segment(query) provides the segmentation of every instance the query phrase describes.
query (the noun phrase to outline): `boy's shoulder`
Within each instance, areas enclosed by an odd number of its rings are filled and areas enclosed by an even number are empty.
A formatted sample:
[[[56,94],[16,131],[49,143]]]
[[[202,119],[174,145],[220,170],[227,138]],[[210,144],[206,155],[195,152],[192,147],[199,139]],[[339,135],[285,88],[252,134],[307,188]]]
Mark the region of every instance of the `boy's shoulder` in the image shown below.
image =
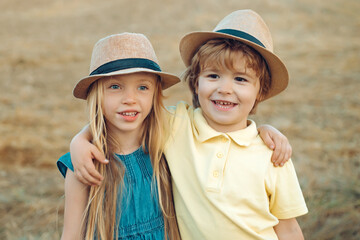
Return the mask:
[[[273,150],[267,147],[267,146],[260,136],[258,132],[257,127],[255,121],[248,119],[248,126],[244,129],[234,132],[228,134],[231,138],[237,147],[235,147],[239,153],[243,153],[244,155],[248,155],[255,158],[263,159],[266,161],[270,161],[273,151]]]
[[[273,150],[268,147],[258,133],[256,136],[248,147],[249,151],[250,151],[254,154],[261,154],[262,156],[266,156],[270,159],[273,152]]]
[[[257,126],[255,121],[251,119],[248,119],[248,126],[245,128],[234,132],[230,132],[229,135],[236,143],[241,146],[242,145],[245,147],[265,147],[264,149],[272,151],[272,150],[267,147],[265,143],[260,136],[258,130],[257,131]]]

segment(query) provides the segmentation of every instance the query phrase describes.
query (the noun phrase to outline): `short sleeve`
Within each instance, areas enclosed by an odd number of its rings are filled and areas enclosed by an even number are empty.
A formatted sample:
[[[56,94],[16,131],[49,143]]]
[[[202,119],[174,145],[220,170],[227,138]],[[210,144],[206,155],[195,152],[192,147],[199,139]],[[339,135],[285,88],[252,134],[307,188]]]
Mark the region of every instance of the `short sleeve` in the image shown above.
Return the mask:
[[[190,105],[183,101],[179,101],[176,106],[172,106],[166,107],[166,112],[165,116],[168,129],[170,135],[175,135],[176,133],[179,129],[179,125],[185,121],[189,121],[189,116],[193,111],[192,107],[190,107]]]
[[[70,151],[59,158],[57,162],[57,166],[60,172],[65,179],[66,173],[68,168],[72,171],[74,171],[73,164],[72,166]]]
[[[269,196],[270,206],[270,212],[279,219],[287,219],[297,217],[306,214],[308,211],[297,177],[294,166],[290,159],[283,167],[273,167],[271,163],[270,172],[267,179],[267,188]]]

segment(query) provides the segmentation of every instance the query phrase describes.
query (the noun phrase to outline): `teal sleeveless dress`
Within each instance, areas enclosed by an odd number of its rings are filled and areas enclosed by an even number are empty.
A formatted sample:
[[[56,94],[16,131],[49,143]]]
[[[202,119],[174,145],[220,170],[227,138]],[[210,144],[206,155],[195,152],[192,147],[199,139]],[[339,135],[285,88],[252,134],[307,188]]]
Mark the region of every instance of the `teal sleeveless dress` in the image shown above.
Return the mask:
[[[118,200],[117,207],[117,215],[120,219],[118,227],[118,239],[145,240],[160,240],[164,239],[164,222],[158,199],[157,185],[152,183],[153,170],[149,154],[145,153],[141,147],[132,153],[127,155],[117,155],[117,156],[126,168],[124,178],[124,187],[120,203]],[[72,171],[74,171],[69,152],[61,157],[57,162],[57,166],[62,175],[65,177],[68,168]],[[120,215],[118,209],[122,209]],[[118,199],[120,199],[120,195],[118,195]]]

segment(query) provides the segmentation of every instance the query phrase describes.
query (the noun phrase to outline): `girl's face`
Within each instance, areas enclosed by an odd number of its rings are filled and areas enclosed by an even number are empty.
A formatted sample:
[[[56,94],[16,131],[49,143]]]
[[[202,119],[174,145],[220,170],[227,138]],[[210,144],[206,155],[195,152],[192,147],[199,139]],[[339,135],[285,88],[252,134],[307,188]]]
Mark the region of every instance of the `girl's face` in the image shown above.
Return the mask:
[[[134,134],[138,136],[142,135],[142,127],[145,119],[151,111],[153,103],[153,99],[155,91],[157,78],[156,74],[146,73],[133,73],[131,74],[114,76],[103,81],[104,93],[103,106],[104,114],[109,130],[118,135],[121,134]]]

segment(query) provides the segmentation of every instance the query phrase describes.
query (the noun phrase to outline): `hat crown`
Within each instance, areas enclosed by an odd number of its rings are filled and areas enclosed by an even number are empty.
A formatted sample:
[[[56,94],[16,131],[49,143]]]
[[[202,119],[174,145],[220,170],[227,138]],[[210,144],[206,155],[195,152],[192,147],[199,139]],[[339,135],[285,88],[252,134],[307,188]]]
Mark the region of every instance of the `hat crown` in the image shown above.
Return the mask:
[[[188,33],[181,39],[179,47],[180,53],[183,61],[187,67],[191,65],[193,57],[203,44],[213,39],[230,39],[241,42],[251,47],[259,53],[265,59],[271,78],[271,87],[266,96],[261,100],[263,101],[283,91],[288,86],[289,75],[285,65],[277,55],[273,51],[273,42],[270,31],[263,19],[254,11],[248,9],[244,10],[238,10],[231,13],[222,19],[212,31],[200,31]]]
[[[146,36],[142,34],[136,33],[122,33],[118,34],[111,35],[99,40],[95,45],[93,49],[90,66],[90,73],[99,67],[107,63],[117,60],[132,58],[138,58],[147,59],[159,64],[154,50],[150,42]]]
[[[104,77],[109,77],[117,75],[132,74],[134,73],[145,72],[154,74],[158,76],[163,90],[181,81],[178,77],[172,74],[161,71],[154,49],[151,43],[145,35],[137,33],[130,33],[126,32],[124,33],[111,35],[101,39],[96,43],[93,49],[90,65],[90,71],[89,76],[84,77],[78,82],[73,90],[74,96],[81,99],[86,99],[88,94],[89,87],[96,81]]]
[[[220,30],[229,29],[245,32],[260,41],[265,47],[269,51],[273,52],[273,43],[270,31],[263,19],[255,12],[251,10],[245,9],[247,10],[241,10],[235,11],[228,15],[220,21],[213,31],[216,32]]]

